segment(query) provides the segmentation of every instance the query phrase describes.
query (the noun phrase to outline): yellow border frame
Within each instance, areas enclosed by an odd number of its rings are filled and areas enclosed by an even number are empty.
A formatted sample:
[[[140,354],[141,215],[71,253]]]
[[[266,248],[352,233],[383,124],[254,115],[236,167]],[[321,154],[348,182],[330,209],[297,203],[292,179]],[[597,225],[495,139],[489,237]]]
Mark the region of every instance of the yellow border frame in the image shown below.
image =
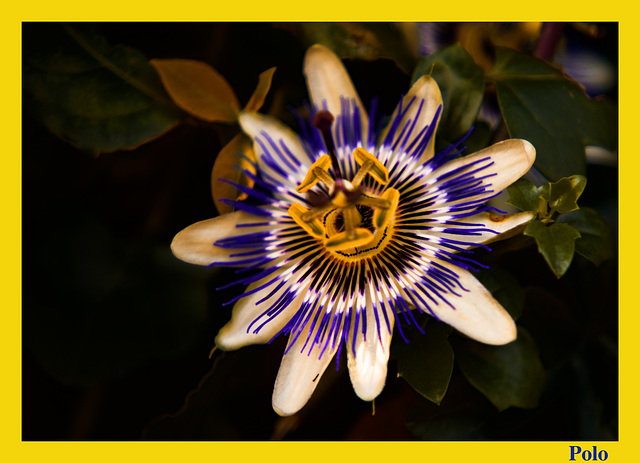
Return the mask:
[[[1,130],[5,141],[0,183],[2,201],[3,269],[0,291],[4,302],[0,337],[3,372],[0,430],[1,455],[4,461],[79,461],[215,461],[224,458],[265,462],[301,459],[312,462],[359,460],[390,461],[405,459],[416,461],[569,462],[569,445],[577,445],[589,450],[594,444],[608,452],[608,461],[635,461],[638,401],[634,386],[637,348],[632,330],[639,325],[639,316],[629,289],[635,284],[636,268],[633,264],[639,253],[631,245],[635,221],[629,213],[634,199],[633,178],[638,165],[638,154],[631,145],[636,122],[631,110],[638,104],[638,93],[629,89],[636,66],[638,38],[638,15],[631,6],[622,6],[622,2],[596,2],[589,0],[566,6],[557,1],[517,2],[431,2],[417,1],[401,2],[325,0],[321,2],[284,1],[272,2],[245,1],[239,6],[234,2],[226,6],[214,1],[180,4],[156,1],[140,3],[118,0],[106,3],[54,2],[37,0],[3,13],[0,31],[3,50],[2,73],[4,96]],[[548,442],[506,443],[476,442],[472,443],[434,442],[276,443],[95,443],[21,442],[21,135],[21,21],[101,20],[134,21],[276,21],[322,20],[427,21],[440,20],[461,21],[541,20],[617,21],[620,25],[620,154],[620,248],[620,440],[612,442]]]

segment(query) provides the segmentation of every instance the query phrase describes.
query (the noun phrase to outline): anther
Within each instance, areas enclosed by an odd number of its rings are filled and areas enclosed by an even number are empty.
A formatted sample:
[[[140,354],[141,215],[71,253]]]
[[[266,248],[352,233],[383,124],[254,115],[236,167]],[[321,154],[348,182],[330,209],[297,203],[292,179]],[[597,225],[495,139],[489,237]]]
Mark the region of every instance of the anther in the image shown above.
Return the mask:
[[[316,218],[304,218],[305,214],[308,214],[310,211],[299,204],[293,203],[288,210],[288,213],[292,219],[310,235],[315,238],[320,239],[324,238],[324,228],[321,221]]]
[[[391,220],[398,206],[400,196],[399,191],[393,188],[389,188],[380,196],[379,200],[383,200],[388,203],[388,207],[379,207],[374,210],[373,219],[374,226],[378,229],[385,228]]]
[[[359,185],[365,174],[369,174],[382,185],[388,184],[389,178],[388,169],[375,157],[362,148],[359,147],[352,153],[356,161],[361,167],[353,181],[354,185]]]
[[[340,168],[335,149],[331,132],[331,127],[334,121],[334,117],[328,111],[320,110],[315,115],[313,119],[313,124],[322,134],[328,153],[330,157],[336,178],[343,178]]]
[[[334,181],[328,173],[328,169],[331,163],[330,156],[324,155],[314,162],[314,163],[309,170],[304,180],[300,183],[296,189],[297,192],[301,193],[306,192],[314,186],[320,181],[321,181],[329,188],[333,187]]]

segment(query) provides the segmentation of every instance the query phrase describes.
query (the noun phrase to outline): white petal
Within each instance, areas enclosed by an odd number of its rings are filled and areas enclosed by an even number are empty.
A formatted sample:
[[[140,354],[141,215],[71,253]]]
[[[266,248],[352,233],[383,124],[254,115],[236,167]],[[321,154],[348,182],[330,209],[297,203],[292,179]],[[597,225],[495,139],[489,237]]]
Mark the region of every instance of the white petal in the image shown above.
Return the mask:
[[[321,45],[314,45],[307,50],[304,62],[304,73],[307,81],[307,85],[312,102],[319,109],[326,108],[335,117],[340,114],[342,110],[341,97],[346,99],[350,102],[354,100],[359,109],[362,123],[362,139],[366,141],[366,135],[368,131],[368,116],[353,84],[341,60],[329,49]]]
[[[455,160],[434,171],[434,175],[438,176],[470,164],[480,159],[489,158],[493,164],[477,174],[477,176],[493,175],[483,182],[491,184],[491,190],[495,193],[502,191],[526,173],[531,167],[535,160],[535,149],[531,143],[522,139],[509,139],[497,143],[476,153]],[[470,170],[476,169],[478,165],[470,166]]]
[[[366,310],[367,321],[366,342],[360,330],[358,331],[355,345],[356,355],[353,354],[350,340],[347,347],[348,370],[352,384],[357,395],[363,400],[370,401],[376,398],[384,388],[387,372],[387,366],[389,357],[393,326],[395,321],[393,314],[389,314],[389,320],[391,328],[391,334],[384,323],[380,330],[380,339],[378,339],[377,325],[371,302],[368,299]]]
[[[275,118],[254,112],[242,111],[239,116],[239,122],[244,132],[254,140],[254,149],[260,170],[270,176],[278,183],[282,183],[290,190],[294,190],[304,178],[312,163],[305,151],[298,136],[295,132]],[[267,140],[262,136],[262,132],[266,132],[281,150],[287,162],[282,161],[275,153]],[[280,168],[285,171],[286,176],[283,176],[265,163],[264,156],[271,157]],[[281,148],[281,144],[285,145],[300,164],[300,167],[291,161]],[[268,148],[268,154],[257,141],[258,137]]]
[[[585,152],[588,164],[600,165],[614,168],[617,167],[618,161],[618,157],[616,151],[610,151],[602,147],[594,146],[585,146]]]
[[[280,415],[284,416],[291,415],[299,411],[308,401],[316,387],[322,375],[333,358],[341,342],[341,334],[334,346],[329,345],[320,358],[321,349],[316,346],[309,355],[308,352],[309,345],[302,353],[301,351],[307,339],[309,328],[308,326],[300,335],[290,349],[283,357],[274,388],[272,403],[274,410]]]
[[[455,272],[459,277],[459,281],[467,291],[457,290],[461,297],[450,295],[444,296],[455,308],[455,310],[441,302],[436,306],[430,306],[440,320],[452,326],[462,333],[476,340],[487,344],[498,345],[506,344],[516,339],[517,334],[515,322],[504,308],[496,301],[488,290],[474,277],[468,271],[444,262],[439,263]]]
[[[171,244],[171,250],[176,257],[186,262],[201,265],[208,265],[214,262],[228,262],[233,261],[229,254],[238,253],[237,249],[222,248],[214,245],[215,241],[233,236],[258,232],[270,227],[259,226],[237,229],[236,226],[240,224],[258,223],[267,222],[268,218],[255,216],[241,211],[237,211],[192,224],[178,233],[174,238]]]
[[[408,143],[425,127],[431,124],[434,117],[438,109],[443,103],[441,92],[435,80],[429,76],[423,76],[417,80],[402,100],[402,107],[404,111],[413,99],[413,102],[402,118],[396,136],[400,134],[402,127],[410,122],[415,120],[420,108],[420,113],[418,117],[411,136]],[[425,150],[419,159],[421,163],[426,161],[434,156],[435,133],[442,114],[442,108],[435,122],[434,132]],[[389,122],[394,121],[400,108],[400,104],[394,112]],[[384,140],[388,132],[390,125],[384,131],[381,139]],[[425,101],[421,108],[421,100]],[[393,142],[387,144],[392,146]]]
[[[264,325],[257,333],[252,332],[268,319],[263,318],[251,327],[252,331],[248,332],[248,328],[257,317],[272,306],[284,292],[289,290],[289,285],[285,285],[268,299],[258,304],[264,298],[271,293],[277,284],[276,283],[256,292],[237,301],[233,309],[232,318],[219,332],[215,340],[216,345],[223,350],[234,350],[247,345],[267,343],[283,328],[299,308],[306,293],[306,288],[301,288],[299,293],[283,311]],[[246,290],[249,292],[263,285],[274,278],[272,274],[250,285]]]
[[[499,234],[489,233],[485,234],[481,237],[466,237],[465,240],[468,241],[478,239],[477,243],[485,244],[509,238],[518,234],[524,229],[529,222],[535,218],[536,214],[534,212],[527,211],[519,213],[506,215],[496,215],[485,212],[465,219],[460,219],[460,222],[482,224],[486,228],[496,232]]]
[[[509,238],[520,233],[532,219],[534,219],[536,214],[529,211],[506,215],[498,215],[485,212],[469,217],[458,219],[457,222],[468,224],[475,224],[479,226],[483,226],[488,230],[492,230],[498,233],[498,234],[487,231],[479,235],[464,235],[464,237],[455,237],[455,239],[468,242],[470,246],[460,246],[466,249],[476,244],[485,244]],[[435,232],[430,232],[431,235],[438,236],[445,238],[452,238],[453,235]],[[460,227],[462,230],[469,227]]]

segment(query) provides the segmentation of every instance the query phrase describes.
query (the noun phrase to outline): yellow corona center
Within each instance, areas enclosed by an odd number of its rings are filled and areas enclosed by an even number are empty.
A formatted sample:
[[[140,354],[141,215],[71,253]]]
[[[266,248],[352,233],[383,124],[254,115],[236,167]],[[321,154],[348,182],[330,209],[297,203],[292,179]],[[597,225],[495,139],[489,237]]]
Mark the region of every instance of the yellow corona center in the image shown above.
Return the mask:
[[[359,187],[367,174],[384,186],[389,180],[388,171],[379,160],[362,148],[357,148],[353,155],[360,168],[351,181],[340,179],[334,180],[328,172],[331,162],[329,156],[322,156],[312,165],[303,181],[296,189],[301,193],[306,192],[320,182],[326,186],[330,193],[323,204],[308,209],[298,204],[292,204],[288,211],[292,219],[312,237],[323,241],[324,247],[337,258],[348,261],[359,260],[376,254],[385,247],[390,237],[399,200],[399,192],[393,188],[388,188],[378,197],[366,193]]]

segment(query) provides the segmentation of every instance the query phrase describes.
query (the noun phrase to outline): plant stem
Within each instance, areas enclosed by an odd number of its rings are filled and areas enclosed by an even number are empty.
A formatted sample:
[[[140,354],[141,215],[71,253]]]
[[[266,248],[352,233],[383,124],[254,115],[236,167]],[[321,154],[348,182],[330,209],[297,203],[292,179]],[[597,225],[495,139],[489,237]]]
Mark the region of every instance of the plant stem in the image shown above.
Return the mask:
[[[534,53],[536,57],[549,61],[550,61],[554,54],[559,40],[566,25],[566,23],[554,22],[543,23],[537,44]]]

